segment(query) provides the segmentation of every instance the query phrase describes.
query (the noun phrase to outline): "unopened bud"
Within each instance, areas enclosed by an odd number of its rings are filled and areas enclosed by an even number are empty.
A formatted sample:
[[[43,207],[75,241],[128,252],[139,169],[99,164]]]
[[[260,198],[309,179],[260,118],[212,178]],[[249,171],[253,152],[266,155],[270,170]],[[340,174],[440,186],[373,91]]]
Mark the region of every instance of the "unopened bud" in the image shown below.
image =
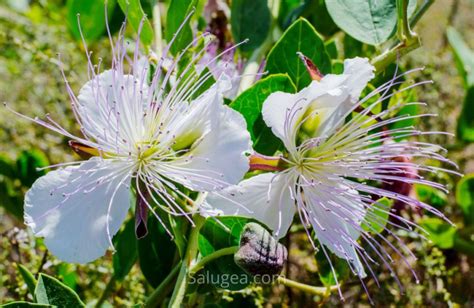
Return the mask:
[[[286,247],[279,243],[267,230],[257,223],[249,223],[244,226],[240,241],[240,248],[234,256],[235,263],[248,273],[252,275],[279,275],[281,272],[287,259],[288,254]]]

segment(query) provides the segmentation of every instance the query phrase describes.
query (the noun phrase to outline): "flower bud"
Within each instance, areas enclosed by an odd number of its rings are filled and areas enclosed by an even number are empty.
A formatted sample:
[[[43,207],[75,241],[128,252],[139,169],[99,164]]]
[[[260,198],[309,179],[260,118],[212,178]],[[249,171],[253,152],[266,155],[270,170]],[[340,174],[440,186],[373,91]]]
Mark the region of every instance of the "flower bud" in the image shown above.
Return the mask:
[[[288,255],[286,247],[279,243],[267,230],[257,223],[249,223],[244,226],[240,241],[240,248],[234,256],[234,260],[236,264],[248,273],[252,275],[280,275]]]

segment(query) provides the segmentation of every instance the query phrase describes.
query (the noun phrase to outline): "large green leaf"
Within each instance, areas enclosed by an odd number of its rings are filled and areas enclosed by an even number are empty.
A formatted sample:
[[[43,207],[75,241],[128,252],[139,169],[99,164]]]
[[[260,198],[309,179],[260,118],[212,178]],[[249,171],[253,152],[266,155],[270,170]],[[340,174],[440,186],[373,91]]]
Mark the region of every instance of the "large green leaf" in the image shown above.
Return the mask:
[[[237,217],[222,217],[217,219],[220,220],[208,219],[201,229],[198,243],[200,252],[203,256],[207,256],[217,250],[228,247],[234,246],[238,246],[240,241],[240,236],[244,227],[250,220],[245,218]],[[251,277],[236,264],[235,264],[233,255],[228,255],[219,258],[207,264],[201,274],[206,275],[211,275],[211,277],[228,277],[230,274],[240,278],[235,281],[230,283],[224,279],[212,279],[211,283],[220,288],[231,290],[239,290],[246,287],[252,281]]]
[[[331,72],[331,63],[330,58],[326,51],[322,37],[316,31],[313,27],[307,20],[300,18],[291,25],[284,33],[268,54],[266,69],[270,74],[287,73],[299,90],[310,84],[311,80],[304,64],[297,55],[299,51],[312,60],[312,61],[324,75]]]
[[[389,218],[389,212],[393,203],[393,201],[389,199],[384,197],[374,202],[367,212],[361,225],[362,229],[369,232],[376,234],[380,233],[384,230],[386,225]]]
[[[240,49],[243,51],[250,51],[255,49],[261,45],[267,36],[270,29],[271,16],[267,0],[233,0],[231,8],[231,28],[234,39],[235,42],[239,42],[249,39],[248,43],[240,45]]]
[[[60,307],[69,307],[73,308],[80,307],[85,307],[84,303],[80,299],[78,295],[70,288],[55,278],[44,274],[40,274],[37,285],[36,284],[35,295],[36,301],[41,304],[45,304],[54,305]]]
[[[432,218],[426,218],[421,221],[420,226],[424,228],[429,234],[429,238],[432,240],[435,245],[443,249],[448,249],[453,248],[457,236],[456,232],[456,228],[439,218],[434,217]]]
[[[458,204],[461,208],[463,212],[466,224],[474,225],[474,174],[470,174],[461,179],[457,185],[456,190],[456,200]]]
[[[122,280],[129,272],[137,260],[138,255],[137,248],[137,243],[135,231],[135,219],[133,218],[126,223],[124,228],[114,237],[114,244],[116,251],[113,256],[113,260],[114,276],[117,280]]]
[[[467,90],[466,96],[464,100],[463,107],[460,115],[458,119],[457,128],[457,137],[461,140],[469,142],[474,142],[474,85]]]
[[[93,41],[101,37],[104,33],[106,29],[106,24],[105,5],[104,1],[92,0],[67,0],[67,7],[68,11],[67,16],[67,22],[71,32],[76,39],[81,39],[77,15],[80,14],[80,24],[82,33],[87,41]],[[109,16],[110,20],[110,14],[113,10],[116,4],[116,0],[107,1]]]
[[[120,7],[127,17],[127,21],[131,24],[135,31],[138,31],[141,23],[143,20],[143,25],[140,34],[140,39],[143,44],[146,48],[150,47],[153,41],[153,37],[154,35],[152,26],[150,22],[146,16],[139,0],[118,0]]]
[[[169,44],[175,35],[176,37],[170,48],[171,53],[176,55],[184,49],[193,39],[193,33],[190,24],[190,19],[187,20],[186,24],[183,24],[186,18],[191,12],[194,6],[196,6],[197,0],[171,0],[170,3],[167,14],[165,32],[165,38]],[[179,26],[183,26],[179,32],[178,33]]]
[[[254,144],[254,149],[258,152],[267,155],[273,154],[281,144],[280,140],[272,134],[271,129],[267,127],[262,118],[261,112],[263,104],[267,97],[272,93],[278,91],[293,93],[296,93],[296,88],[290,78],[285,74],[275,74],[259,81],[254,85],[239,95],[229,106],[240,112],[244,117],[247,123],[247,128],[251,135],[252,140]]]
[[[395,33],[397,22],[397,15],[396,0],[326,0],[326,5],[329,13],[336,24],[347,33],[356,39],[365,43],[373,45],[379,45],[385,42]],[[409,16],[413,13],[416,7],[416,0],[410,0],[408,10]]]
[[[148,234],[143,238],[138,241],[138,255],[140,267],[143,274],[147,280],[153,287],[157,287],[166,277],[172,269],[173,263],[176,253],[176,245],[154,215],[150,215],[147,226],[148,226]]]
[[[449,27],[447,31],[447,37],[450,44],[454,52],[455,57],[458,70],[463,80],[466,89],[474,87],[474,51],[470,49],[459,33],[453,28]]]

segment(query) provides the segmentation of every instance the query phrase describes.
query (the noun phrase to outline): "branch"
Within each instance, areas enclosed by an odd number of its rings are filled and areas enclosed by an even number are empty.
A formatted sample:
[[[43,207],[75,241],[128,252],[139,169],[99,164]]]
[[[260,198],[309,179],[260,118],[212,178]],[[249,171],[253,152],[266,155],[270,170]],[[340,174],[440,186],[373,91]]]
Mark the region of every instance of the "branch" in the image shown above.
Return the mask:
[[[147,299],[145,303],[144,302],[144,307],[156,307],[160,305],[162,301],[166,296],[169,290],[168,287],[171,283],[176,277],[181,267],[181,262],[179,262],[172,270],[168,275],[153,292]]]
[[[291,288],[297,289],[310,294],[322,296],[326,296],[330,294],[330,292],[338,289],[338,286],[324,287],[318,287],[305,284],[288,279],[282,276],[279,276],[276,281],[279,283]]]
[[[411,31],[411,29],[419,20],[434,2],[434,0],[426,0],[417,12],[416,12],[409,21],[408,18],[407,10],[408,4],[408,0],[397,0],[397,41],[389,50],[378,56],[371,61],[375,68],[377,73],[381,72],[390,64],[396,61],[400,57],[416,49],[421,46],[421,42],[417,34]]]
[[[212,261],[223,256],[235,254],[239,248],[239,246],[231,246],[233,247],[229,247],[218,250],[204,257],[191,268],[189,272],[190,275],[194,275],[196,273],[201,269],[207,264]]]

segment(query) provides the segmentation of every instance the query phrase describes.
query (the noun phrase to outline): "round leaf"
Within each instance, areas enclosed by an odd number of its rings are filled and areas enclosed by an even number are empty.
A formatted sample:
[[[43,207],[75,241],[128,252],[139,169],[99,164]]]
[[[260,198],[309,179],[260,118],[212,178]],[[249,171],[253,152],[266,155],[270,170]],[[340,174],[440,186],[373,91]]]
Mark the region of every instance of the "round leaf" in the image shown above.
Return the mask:
[[[326,0],[326,5],[329,13],[336,24],[347,33],[358,40],[371,45],[379,45],[387,41],[395,32],[397,21],[397,15],[396,0]],[[410,16],[414,11],[416,7],[416,0],[409,0],[408,15]]]

